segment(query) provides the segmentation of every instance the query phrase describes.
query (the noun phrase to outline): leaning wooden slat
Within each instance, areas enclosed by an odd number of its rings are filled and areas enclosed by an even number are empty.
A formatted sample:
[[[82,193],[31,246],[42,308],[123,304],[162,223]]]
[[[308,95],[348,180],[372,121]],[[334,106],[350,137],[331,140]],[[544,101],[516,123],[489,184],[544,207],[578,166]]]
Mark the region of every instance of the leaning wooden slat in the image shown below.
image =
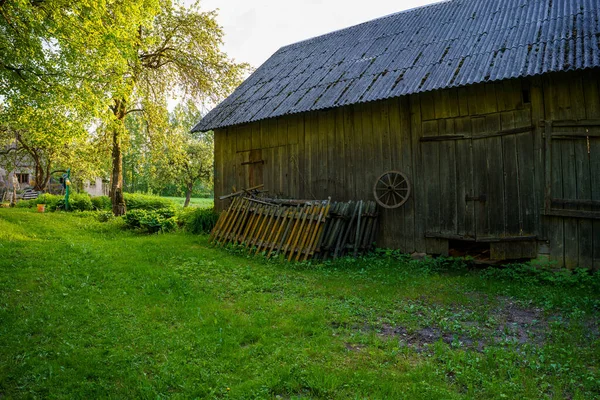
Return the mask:
[[[227,210],[222,213],[217,224],[211,233],[210,243],[214,243],[219,237],[222,231],[230,220],[233,209],[235,205],[235,199],[230,205]]]
[[[237,204],[228,227],[226,231],[224,231],[222,236],[220,239],[220,245],[226,245],[230,240],[241,216],[243,212],[244,203],[243,199],[240,198]]]
[[[261,219],[261,212],[264,206],[265,205],[255,205],[253,214],[249,221],[248,226],[241,240],[240,244],[246,243],[246,249],[247,247],[247,241],[249,242],[257,227],[257,226]]]
[[[269,222],[270,222],[270,218],[276,209],[274,205],[265,207],[265,212],[261,219],[261,222],[252,240],[248,240],[248,247],[253,248],[251,247],[257,246],[260,241],[262,241],[262,237],[264,236],[265,229]]]
[[[240,199],[238,206],[236,209],[236,213],[233,220],[229,230],[224,238],[222,238],[221,244],[224,245],[232,242],[235,234],[240,224],[248,204],[244,199]]]
[[[296,207],[293,207],[290,215],[286,224],[286,228],[281,238],[279,243],[276,248],[277,254],[281,254],[292,233],[292,231],[296,224],[298,216],[301,211],[300,206]]]
[[[265,236],[262,240],[257,246],[255,254],[258,254],[261,250],[266,251],[268,248],[272,238],[276,233],[280,222],[280,218],[285,211],[284,207],[278,207],[274,209],[274,213],[270,220],[265,232]]]
[[[341,203],[334,203],[330,208],[330,212],[327,219],[325,220],[325,224],[323,233],[322,237],[327,237],[332,228],[334,221],[335,223],[335,218],[332,217],[337,214],[338,209],[341,205]],[[321,242],[317,245],[321,246]]]
[[[304,216],[303,214],[302,218],[301,223],[291,248],[290,258],[289,261],[293,258],[293,255],[300,251],[299,247],[306,233],[308,226],[308,221],[314,210],[317,206],[313,203],[306,204]]]
[[[361,224],[363,205],[363,201],[361,200],[358,205],[359,209],[357,223],[357,229],[355,241],[354,246],[354,251],[353,256],[355,257],[357,256],[358,248],[360,242]]]
[[[363,215],[364,219],[364,225],[365,227],[363,231],[360,236],[360,240],[359,247],[362,250],[366,250],[367,246],[368,238],[370,237],[372,224],[373,221],[371,209],[371,202],[367,202]]]
[[[331,254],[332,250],[335,250],[335,246],[338,237],[343,230],[346,223],[346,216],[350,207],[350,203],[344,203],[340,210],[339,215],[336,219],[332,230],[324,243],[322,257],[323,255],[323,259],[327,259]]]
[[[229,214],[231,209],[231,204],[230,207],[222,212],[220,215],[216,225],[215,226],[212,230],[209,239],[209,243],[213,241],[220,231],[223,224],[225,220],[227,220]]]
[[[367,228],[363,236],[363,240],[362,247],[366,252],[370,251],[371,244],[370,243],[370,239],[373,233],[375,218],[376,206],[374,202],[370,202],[369,206],[369,214],[367,224]]]
[[[302,250],[297,256],[296,261],[299,261],[303,254],[306,254],[309,250],[311,239],[318,225],[317,223],[319,215],[324,211],[325,207],[325,203],[323,202],[316,203],[311,216],[308,221],[308,225],[306,231],[304,242],[306,243],[301,244]]]
[[[289,224],[290,219],[289,217],[293,210],[292,208],[287,208],[283,214],[281,221],[277,230],[277,234],[271,244],[269,252],[266,258],[270,258],[272,253],[276,248],[278,249],[277,243],[282,235]]]
[[[320,212],[315,229],[314,229],[308,244],[304,258],[305,262],[310,256],[314,255],[316,244],[320,240],[319,235],[327,218],[331,204],[330,202],[331,198],[329,198],[324,209]]]
[[[224,222],[227,218],[228,212],[230,210],[223,210],[221,213],[217,222],[211,231],[209,238],[209,243],[211,243],[218,234]]]
[[[328,237],[332,234],[340,211],[343,206],[343,203],[334,203],[330,208],[329,212],[322,222],[323,226],[320,230],[320,234],[317,238],[314,244],[313,255],[316,256],[314,253],[316,251],[320,252],[320,256],[324,256],[324,245],[326,242]],[[319,229],[317,229],[317,233],[319,233]]]
[[[343,254],[344,250],[349,238],[350,233],[356,221],[358,209],[358,206],[355,202],[354,207],[351,207],[352,215],[345,228],[344,234],[339,235],[339,239],[334,253],[334,259],[344,255]]]
[[[246,218],[250,208],[251,203],[244,199],[242,199],[242,205],[239,211],[239,215],[233,228],[230,235],[229,234],[228,240],[230,243],[235,244],[237,240],[239,234],[246,225]]]
[[[235,235],[232,239],[232,243],[236,244],[240,244],[244,233],[249,227],[249,222],[250,216],[253,216],[254,212],[253,206],[255,205],[246,199],[247,204],[245,212],[240,220],[240,223],[237,230],[236,229]]]
[[[220,200],[224,200],[231,197],[235,197],[240,196],[246,193],[248,193],[254,190],[260,189],[264,187],[264,184],[262,184],[257,186],[249,188],[222,196],[219,197]]]
[[[249,207],[248,212],[244,220],[244,227],[241,229],[236,237],[236,243],[242,244],[244,238],[249,232],[252,226],[255,219],[257,204],[250,203]]]
[[[343,203],[335,203],[331,208],[330,212],[324,223],[323,231],[319,241],[317,244],[317,248],[321,249],[325,249],[327,247],[327,243],[330,237],[337,226],[338,218],[344,205]]]
[[[295,261],[298,261],[305,250],[305,248],[315,226],[314,222],[316,219],[318,214],[321,210],[323,206],[320,204],[315,204],[307,221],[307,224],[305,230],[302,235],[302,239],[298,249]]]
[[[224,224],[224,227],[215,238],[214,243],[221,243],[226,240],[227,237],[233,226],[238,215],[240,204],[241,206],[241,201],[239,198],[235,198],[230,207],[231,211],[227,217],[227,219]]]
[[[301,241],[307,219],[312,212],[314,206],[310,205],[305,206],[303,215],[301,216],[301,220],[299,228],[297,233],[293,241],[292,246],[290,250],[288,258],[288,262],[290,262],[294,255],[297,250],[299,253],[298,245]]]
[[[289,235],[286,236],[282,242],[282,247],[280,247],[281,251],[281,254],[285,255],[289,250],[297,231],[300,221],[305,210],[305,207],[298,207],[297,212],[293,216],[293,223],[292,228]]]

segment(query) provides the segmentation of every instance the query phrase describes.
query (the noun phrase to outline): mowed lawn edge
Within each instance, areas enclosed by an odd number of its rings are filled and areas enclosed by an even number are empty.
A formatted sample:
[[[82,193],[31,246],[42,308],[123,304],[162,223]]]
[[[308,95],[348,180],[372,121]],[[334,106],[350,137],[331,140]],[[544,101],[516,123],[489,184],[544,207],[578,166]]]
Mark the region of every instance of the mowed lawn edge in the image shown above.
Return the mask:
[[[0,209],[0,396],[12,397],[87,398],[150,398],[162,397],[199,398],[538,398],[542,397],[587,399],[600,396],[598,312],[600,295],[584,285],[563,285],[497,280],[481,271],[441,265],[435,260],[414,261],[392,254],[320,264],[291,264],[248,257],[231,250],[210,247],[207,237],[182,233],[145,235],[123,230],[119,219],[100,224],[92,213],[75,214],[59,213],[38,214],[30,210]]]

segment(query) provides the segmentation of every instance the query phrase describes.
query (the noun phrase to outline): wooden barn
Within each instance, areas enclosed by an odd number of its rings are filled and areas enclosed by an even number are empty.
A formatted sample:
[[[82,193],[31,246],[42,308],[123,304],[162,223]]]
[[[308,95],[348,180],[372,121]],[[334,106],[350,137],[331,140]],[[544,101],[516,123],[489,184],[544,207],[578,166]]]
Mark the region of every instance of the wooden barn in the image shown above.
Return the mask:
[[[448,254],[449,249],[475,245],[490,249],[491,259],[515,259],[547,257],[563,266],[600,268],[600,3],[596,0],[451,0],[395,14],[281,48],[224,101],[203,118],[193,131],[215,131],[215,196],[263,183],[272,194],[297,199],[374,199],[374,186],[387,171],[399,171],[392,179],[408,179],[411,189],[406,199],[390,195],[382,201],[394,208],[381,207],[378,245],[413,253]],[[383,184],[396,185],[386,174]],[[218,200],[215,207],[222,210],[226,203]]]

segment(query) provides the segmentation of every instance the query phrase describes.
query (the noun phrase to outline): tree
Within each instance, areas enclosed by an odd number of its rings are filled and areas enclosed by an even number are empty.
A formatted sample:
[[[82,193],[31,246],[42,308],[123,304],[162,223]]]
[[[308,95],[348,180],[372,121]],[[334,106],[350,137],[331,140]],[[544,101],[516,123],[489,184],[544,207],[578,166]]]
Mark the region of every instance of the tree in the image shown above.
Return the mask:
[[[167,105],[169,98],[178,97],[184,100],[209,101],[216,102],[230,92],[239,83],[247,65],[233,63],[220,49],[223,34],[215,19],[215,12],[201,12],[196,4],[189,8],[173,4],[169,1],[163,1],[150,26],[140,25],[137,40],[131,43],[131,47],[128,53],[128,69],[120,78],[121,88],[114,94],[111,109],[114,118],[111,126],[112,146],[111,195],[114,215],[122,215],[126,210],[123,194],[122,146],[124,137],[127,133],[124,121],[127,115],[134,112],[143,112],[148,123],[160,129],[166,123]]]
[[[0,105],[3,109],[0,126],[4,134],[17,139],[18,150],[26,152],[35,164],[36,186],[43,187],[48,180],[51,167],[61,157],[70,151],[71,156],[81,155],[83,146],[89,147],[90,141],[82,138],[93,125],[102,125],[99,120],[107,117],[107,105],[115,97],[121,97],[122,85],[120,81],[129,70],[130,51],[139,38],[140,27],[150,26],[159,8],[159,0],[145,0],[133,2],[115,2],[111,0],[89,0],[78,2],[63,0],[0,0]]]
[[[199,119],[200,113],[194,105],[190,103],[185,105],[178,105],[170,115],[168,128],[155,133],[151,135],[151,157],[154,168],[155,186],[163,186],[169,183],[175,184],[184,188],[186,197],[184,208],[189,205],[194,187],[199,181],[208,186],[212,186],[214,163],[214,139],[213,132],[190,134],[190,130]]]
[[[11,108],[0,114],[0,147],[5,149],[2,165],[11,166],[11,153],[18,154],[19,164],[12,167],[33,166],[34,178],[34,189],[40,191],[46,190],[52,171],[57,165],[67,163],[75,157],[82,154],[82,146],[88,135],[84,125],[79,122],[78,116],[58,105],[45,104],[45,107],[27,107]]]

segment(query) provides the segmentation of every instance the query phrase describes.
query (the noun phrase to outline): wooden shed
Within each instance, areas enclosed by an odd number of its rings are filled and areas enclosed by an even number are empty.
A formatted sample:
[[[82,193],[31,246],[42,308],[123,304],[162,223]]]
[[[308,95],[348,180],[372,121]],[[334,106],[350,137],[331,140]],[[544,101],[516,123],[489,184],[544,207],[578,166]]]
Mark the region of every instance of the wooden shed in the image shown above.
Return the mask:
[[[413,186],[407,202],[395,209],[381,209],[378,245],[413,252],[448,254],[449,249],[471,243],[489,247],[492,259],[519,259],[545,256],[563,266],[600,268],[600,2],[587,0],[453,0],[402,12],[281,48],[231,95],[200,121],[194,131],[215,131],[215,197],[242,188],[263,184],[270,192],[285,197],[307,199],[372,199],[374,182],[386,171],[401,171]],[[217,200],[216,207],[221,210],[226,204]]]

